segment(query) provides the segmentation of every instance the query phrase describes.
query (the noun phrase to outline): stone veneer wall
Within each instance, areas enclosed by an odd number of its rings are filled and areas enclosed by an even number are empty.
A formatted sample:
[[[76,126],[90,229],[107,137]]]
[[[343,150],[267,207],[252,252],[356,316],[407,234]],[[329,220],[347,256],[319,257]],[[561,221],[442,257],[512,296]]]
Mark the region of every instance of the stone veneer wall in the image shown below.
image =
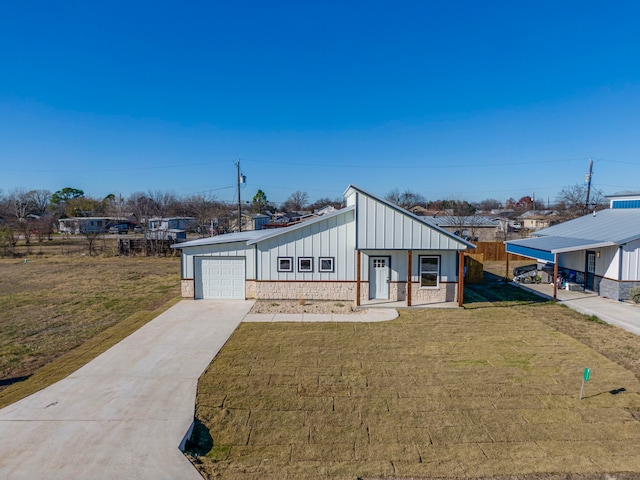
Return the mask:
[[[640,287],[640,281],[632,281],[620,282],[606,278],[602,278],[599,283],[599,296],[606,297],[617,301],[628,300],[630,297],[630,290],[635,287]]]
[[[191,298],[191,299],[195,298],[194,280],[192,279],[182,279],[181,282],[181,294],[182,298]]]
[[[260,299],[291,299],[328,300],[341,300],[354,301],[356,294],[356,282],[327,282],[317,281],[313,282],[297,281],[282,282],[274,281],[260,281],[255,283],[255,298]]]
[[[412,282],[412,305],[416,305],[432,303],[452,302],[457,300],[457,283],[440,283],[438,289],[420,289],[420,282]],[[398,301],[406,301],[407,295],[407,286],[406,282],[390,282],[389,301],[393,302]],[[369,298],[369,282],[361,282],[361,304],[365,304],[373,300]]]
[[[413,282],[411,290],[412,294],[412,305],[451,302],[456,301],[457,291],[457,283],[440,283],[437,289],[420,288],[420,282]]]

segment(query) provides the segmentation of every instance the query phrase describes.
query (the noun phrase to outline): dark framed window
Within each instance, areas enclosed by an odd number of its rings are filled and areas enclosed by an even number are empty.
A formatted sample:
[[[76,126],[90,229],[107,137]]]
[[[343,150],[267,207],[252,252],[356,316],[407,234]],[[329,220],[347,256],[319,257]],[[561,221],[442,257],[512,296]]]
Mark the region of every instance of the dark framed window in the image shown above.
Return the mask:
[[[278,272],[293,272],[293,258],[291,257],[278,257],[277,261],[278,263]]]
[[[319,260],[319,272],[333,273],[334,271],[334,257],[320,257]]]
[[[439,284],[439,273],[440,256],[420,256],[420,288],[437,288]]]
[[[299,257],[298,260],[298,271],[301,272],[313,272],[313,258],[311,257]]]

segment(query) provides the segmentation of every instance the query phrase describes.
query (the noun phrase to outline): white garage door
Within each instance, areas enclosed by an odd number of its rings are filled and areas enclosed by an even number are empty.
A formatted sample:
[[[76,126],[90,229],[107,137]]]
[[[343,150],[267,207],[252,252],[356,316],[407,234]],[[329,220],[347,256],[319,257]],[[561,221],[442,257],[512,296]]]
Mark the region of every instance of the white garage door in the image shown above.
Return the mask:
[[[245,299],[245,259],[242,257],[196,257],[195,262],[195,298],[200,299]]]

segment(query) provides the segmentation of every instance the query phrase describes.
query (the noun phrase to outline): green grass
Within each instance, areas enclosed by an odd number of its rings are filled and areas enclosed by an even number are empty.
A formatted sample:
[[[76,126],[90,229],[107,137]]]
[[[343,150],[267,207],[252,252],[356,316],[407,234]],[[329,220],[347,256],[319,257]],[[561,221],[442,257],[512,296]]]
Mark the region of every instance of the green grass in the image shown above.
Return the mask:
[[[191,459],[205,478],[331,478],[346,479],[369,478],[601,478],[606,473],[627,472],[615,478],[631,478],[640,475],[640,459],[635,452],[640,440],[640,339],[626,332],[596,323],[575,312],[535,298],[510,298],[521,291],[505,285],[474,289],[477,298],[462,310],[403,310],[396,321],[377,323],[304,323],[241,324],[199,381],[196,415],[206,442],[191,450]],[[592,375],[583,400],[578,400],[583,367],[590,366]]]

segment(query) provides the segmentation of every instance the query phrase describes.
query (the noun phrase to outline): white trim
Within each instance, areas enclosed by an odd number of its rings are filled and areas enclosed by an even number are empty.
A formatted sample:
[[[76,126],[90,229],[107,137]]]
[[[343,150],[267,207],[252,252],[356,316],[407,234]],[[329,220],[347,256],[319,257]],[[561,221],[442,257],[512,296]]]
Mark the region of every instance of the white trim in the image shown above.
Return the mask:
[[[419,281],[421,289],[438,289],[440,281],[440,269],[441,259],[439,255],[419,255]],[[434,274],[433,270],[423,270],[423,259],[437,259],[436,270],[436,284],[424,286],[422,283],[422,274]]]

